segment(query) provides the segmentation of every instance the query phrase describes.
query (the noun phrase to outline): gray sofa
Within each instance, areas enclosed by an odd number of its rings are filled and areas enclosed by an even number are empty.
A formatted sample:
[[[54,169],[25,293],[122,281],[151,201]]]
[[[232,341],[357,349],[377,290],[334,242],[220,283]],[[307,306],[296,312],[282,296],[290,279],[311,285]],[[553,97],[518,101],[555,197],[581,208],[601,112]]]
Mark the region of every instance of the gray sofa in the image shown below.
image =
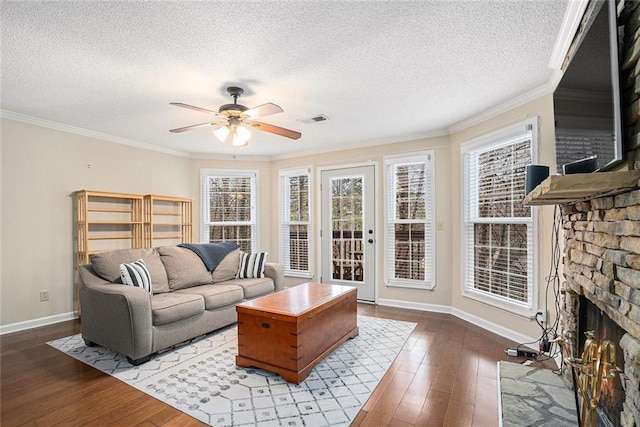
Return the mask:
[[[237,321],[235,306],[240,302],[281,290],[284,285],[284,270],[280,264],[266,263],[263,278],[235,279],[241,257],[238,249],[226,255],[211,273],[197,254],[189,249],[176,246],[164,246],[158,248],[122,250],[94,255],[90,264],[79,266],[79,284],[82,336],[88,346],[99,345],[125,355],[132,364],[136,365],[148,361],[154,353],[231,324]],[[143,259],[149,272],[153,288],[153,294],[142,288],[122,284],[119,265]]]

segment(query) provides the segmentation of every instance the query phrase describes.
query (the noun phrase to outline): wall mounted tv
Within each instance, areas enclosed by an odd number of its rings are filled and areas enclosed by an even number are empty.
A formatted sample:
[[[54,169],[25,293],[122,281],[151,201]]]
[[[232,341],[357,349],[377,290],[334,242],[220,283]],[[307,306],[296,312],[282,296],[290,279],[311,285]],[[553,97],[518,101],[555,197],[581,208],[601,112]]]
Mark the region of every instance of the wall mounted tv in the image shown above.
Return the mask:
[[[559,173],[587,172],[608,170],[624,158],[620,101],[619,48],[620,44],[616,19],[615,1],[591,1],[573,45],[569,52],[570,60],[554,93],[554,106],[556,141],[556,159]]]

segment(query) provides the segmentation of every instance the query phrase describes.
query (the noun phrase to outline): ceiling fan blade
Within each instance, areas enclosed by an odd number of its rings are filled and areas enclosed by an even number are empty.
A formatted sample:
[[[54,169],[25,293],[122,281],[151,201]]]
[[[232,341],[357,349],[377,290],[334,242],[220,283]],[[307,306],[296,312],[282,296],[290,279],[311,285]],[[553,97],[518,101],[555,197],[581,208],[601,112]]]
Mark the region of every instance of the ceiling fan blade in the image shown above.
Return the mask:
[[[266,103],[261,105],[260,105],[247,110],[242,114],[248,115],[251,119],[255,118],[269,115],[283,112],[284,110],[279,106],[275,104],[271,103]]]
[[[265,123],[253,121],[253,122],[249,123],[251,127],[253,127],[263,131],[271,133],[290,138],[296,140],[302,136],[300,132],[295,131],[288,129]]]
[[[168,130],[172,133],[179,133],[187,131],[192,129],[195,128],[207,125],[211,125],[215,126],[216,125],[220,125],[220,123],[214,122],[208,122],[204,123],[196,124],[192,125]]]
[[[170,105],[186,108],[202,112],[213,114],[218,116],[222,116],[219,112],[187,104],[176,102],[170,102]]]

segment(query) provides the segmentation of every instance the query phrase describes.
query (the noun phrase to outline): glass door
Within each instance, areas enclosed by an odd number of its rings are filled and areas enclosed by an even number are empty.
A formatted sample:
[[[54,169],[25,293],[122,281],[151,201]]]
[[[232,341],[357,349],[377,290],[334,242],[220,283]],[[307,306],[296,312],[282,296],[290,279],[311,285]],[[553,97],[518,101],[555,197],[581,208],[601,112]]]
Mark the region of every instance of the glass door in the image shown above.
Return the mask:
[[[358,288],[358,300],[375,301],[374,228],[374,166],[363,166],[345,169],[326,170],[322,172],[322,282],[354,286]]]

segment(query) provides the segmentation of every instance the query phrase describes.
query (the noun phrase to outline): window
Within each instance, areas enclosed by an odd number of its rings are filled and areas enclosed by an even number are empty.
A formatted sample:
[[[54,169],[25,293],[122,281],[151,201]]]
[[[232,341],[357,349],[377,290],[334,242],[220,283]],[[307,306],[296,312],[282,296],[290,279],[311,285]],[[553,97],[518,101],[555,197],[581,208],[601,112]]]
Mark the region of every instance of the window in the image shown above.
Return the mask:
[[[310,217],[310,187],[311,178],[310,169],[291,171],[281,171],[280,176],[280,223],[281,231],[280,258],[285,270],[285,274],[289,276],[312,278],[310,263],[312,249],[310,230],[311,226]]]
[[[528,315],[534,308],[535,298],[533,265],[534,253],[534,223],[532,209],[523,205],[525,182],[525,166],[532,163],[537,139],[537,118],[462,145],[464,181],[463,253],[465,258],[463,276],[465,295],[475,298],[519,314]]]
[[[202,241],[211,243],[226,241],[236,242],[243,252],[257,252],[256,201],[256,172],[240,171],[236,172],[223,170],[203,170],[201,174],[203,195],[202,200]]]
[[[388,285],[429,289],[434,287],[434,216],[433,159],[433,150],[396,157],[385,157],[385,164],[387,213],[386,217],[387,243],[385,256]]]

